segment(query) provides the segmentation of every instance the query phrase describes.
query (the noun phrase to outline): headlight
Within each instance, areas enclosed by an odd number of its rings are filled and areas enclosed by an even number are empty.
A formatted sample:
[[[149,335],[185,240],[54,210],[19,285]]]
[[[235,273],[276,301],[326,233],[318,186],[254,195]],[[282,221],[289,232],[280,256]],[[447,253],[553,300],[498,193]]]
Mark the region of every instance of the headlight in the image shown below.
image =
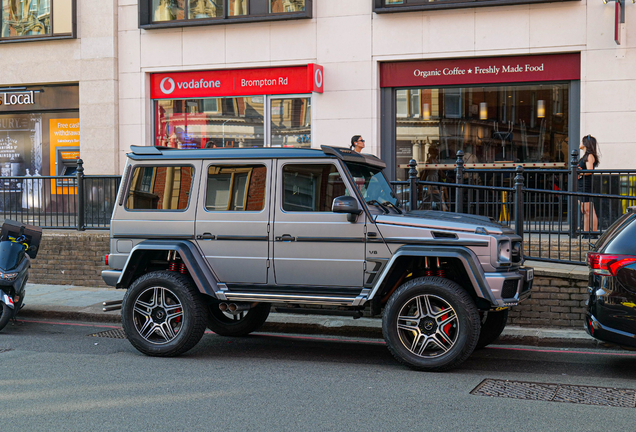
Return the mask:
[[[505,240],[498,243],[498,261],[501,263],[509,263],[510,261],[511,253],[510,246],[510,242],[509,240]]]
[[[515,262],[520,262],[522,257],[522,243],[520,242],[514,242],[512,248],[512,261]]]
[[[19,273],[16,272],[12,273],[8,273],[0,272],[0,279],[7,280],[11,280],[15,279],[18,275]]]

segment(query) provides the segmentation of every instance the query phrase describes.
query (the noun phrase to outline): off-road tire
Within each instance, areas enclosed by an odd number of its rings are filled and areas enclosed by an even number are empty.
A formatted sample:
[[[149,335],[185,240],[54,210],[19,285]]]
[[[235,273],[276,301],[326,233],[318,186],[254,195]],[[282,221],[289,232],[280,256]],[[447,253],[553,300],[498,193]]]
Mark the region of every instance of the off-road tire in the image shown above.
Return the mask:
[[[124,296],[121,313],[123,328],[130,343],[139,351],[150,356],[170,357],[182,354],[194,347],[200,340],[205,332],[207,313],[204,302],[199,292],[195,289],[187,276],[169,271],[156,271],[144,275],[134,281]]]
[[[508,310],[504,310],[500,311],[488,311],[481,313],[481,326],[480,335],[477,344],[476,349],[480,349],[483,348],[497,340],[503,331],[507,323],[508,315]]]
[[[13,314],[13,310],[6,305],[5,303],[1,302],[0,303],[0,330],[1,330],[7,325]]]
[[[266,321],[270,312],[271,304],[267,303],[259,303],[253,306],[248,310],[238,315],[234,316],[227,314],[220,310],[218,302],[212,302],[209,306],[208,312],[207,325],[208,329],[221,336],[238,337],[247,335],[259,329]]]
[[[400,286],[390,298],[385,307],[383,317],[383,334],[389,350],[397,360],[416,370],[429,371],[444,371],[457,367],[469,357],[475,348],[479,337],[480,327],[479,313],[471,296],[458,284],[447,279],[436,277],[421,277],[409,281]]]

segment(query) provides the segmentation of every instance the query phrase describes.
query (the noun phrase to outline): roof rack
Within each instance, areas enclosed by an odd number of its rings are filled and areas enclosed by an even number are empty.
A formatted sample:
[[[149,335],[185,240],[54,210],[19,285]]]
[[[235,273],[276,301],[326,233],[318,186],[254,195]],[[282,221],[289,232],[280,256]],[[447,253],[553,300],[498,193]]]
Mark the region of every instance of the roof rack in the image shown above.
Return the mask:
[[[335,156],[345,161],[350,162],[354,162],[363,163],[381,168],[383,169],[386,168],[386,163],[380,159],[373,155],[361,153],[356,152],[348,148],[340,147],[324,146],[324,144],[321,148],[325,154]]]
[[[175,150],[171,147],[159,146],[129,146],[133,154],[142,155],[162,155],[164,150]]]

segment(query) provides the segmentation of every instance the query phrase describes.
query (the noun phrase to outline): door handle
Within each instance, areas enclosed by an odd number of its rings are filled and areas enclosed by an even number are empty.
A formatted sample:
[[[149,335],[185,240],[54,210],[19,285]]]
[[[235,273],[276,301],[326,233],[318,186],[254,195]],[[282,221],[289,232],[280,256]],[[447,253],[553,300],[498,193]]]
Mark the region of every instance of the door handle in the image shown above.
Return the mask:
[[[215,236],[208,232],[199,235],[198,234],[196,238],[199,240],[214,240],[215,238]]]
[[[284,234],[281,236],[275,237],[275,241],[291,242],[296,240],[296,238],[288,234]]]

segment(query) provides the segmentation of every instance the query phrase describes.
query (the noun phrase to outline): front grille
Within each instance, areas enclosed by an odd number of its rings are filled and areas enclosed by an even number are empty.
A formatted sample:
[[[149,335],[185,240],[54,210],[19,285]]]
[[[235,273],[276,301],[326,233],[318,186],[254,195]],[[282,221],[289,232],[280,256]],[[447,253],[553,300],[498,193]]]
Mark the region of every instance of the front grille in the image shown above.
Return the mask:
[[[502,292],[502,298],[514,298],[517,292],[518,280],[514,279],[515,280],[506,280],[503,285]]]

